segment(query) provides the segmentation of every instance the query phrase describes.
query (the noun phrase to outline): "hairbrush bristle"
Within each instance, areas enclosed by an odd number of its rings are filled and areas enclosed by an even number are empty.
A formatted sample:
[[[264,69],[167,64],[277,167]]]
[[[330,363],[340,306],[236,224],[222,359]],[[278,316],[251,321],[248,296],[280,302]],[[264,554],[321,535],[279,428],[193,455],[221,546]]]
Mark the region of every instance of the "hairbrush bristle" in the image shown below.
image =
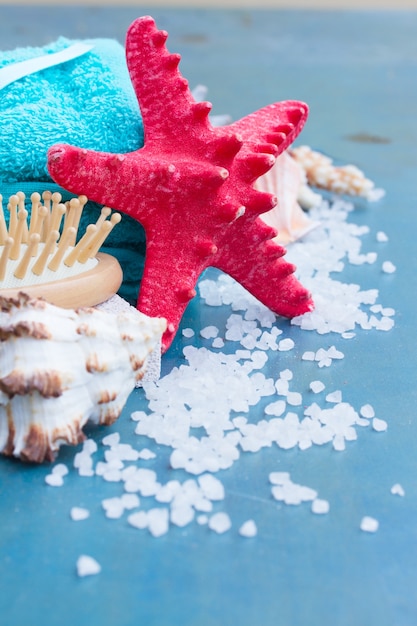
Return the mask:
[[[84,271],[83,266],[88,259],[93,259],[111,231],[121,218],[120,213],[113,213],[110,208],[104,206],[97,221],[89,225],[77,243],[79,226],[83,210],[88,201],[87,197],[83,195],[73,198],[64,204],[60,192],[44,191],[42,195],[36,192],[32,193],[30,198],[31,212],[29,221],[25,206],[26,196],[21,190],[9,197],[8,204],[8,227],[3,208],[3,198],[0,194],[0,284],[12,271],[14,277],[22,281],[31,275],[41,277],[46,269],[55,272],[65,267],[69,268],[78,263],[80,272]],[[12,270],[9,261],[14,261]]]

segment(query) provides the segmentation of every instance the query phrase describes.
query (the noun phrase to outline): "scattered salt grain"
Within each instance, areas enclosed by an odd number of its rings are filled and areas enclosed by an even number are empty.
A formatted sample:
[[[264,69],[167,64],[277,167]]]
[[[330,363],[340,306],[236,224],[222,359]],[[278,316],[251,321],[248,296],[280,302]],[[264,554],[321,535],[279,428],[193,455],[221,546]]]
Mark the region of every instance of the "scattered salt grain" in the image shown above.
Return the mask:
[[[45,476],[45,482],[50,486],[56,487],[60,487],[63,486],[64,482],[63,478],[61,475],[52,473]]]
[[[330,403],[338,403],[342,402],[342,393],[339,389],[335,391],[330,393],[326,395],[326,401]]]
[[[305,351],[302,355],[302,360],[307,361],[315,361],[315,352],[311,351]]]
[[[361,407],[359,412],[362,417],[367,419],[371,419],[375,416],[375,412],[373,407],[369,404],[366,404]]]
[[[146,460],[150,460],[156,458],[156,454],[150,450],[146,448],[145,448],[141,450],[138,455],[138,459]]]
[[[290,338],[286,338],[279,341],[278,346],[278,350],[281,351],[289,351],[293,349],[295,345],[294,341]]]
[[[303,400],[302,395],[301,393],[297,392],[289,392],[286,397],[287,403],[292,406],[299,406],[301,405]]]
[[[244,537],[249,537],[247,538],[255,537],[257,534],[257,528],[256,523],[252,520],[247,520],[247,521],[243,523],[239,529],[239,534]]]
[[[264,411],[266,415],[269,415],[279,417],[285,412],[286,408],[286,402],[283,400],[279,400],[277,401],[269,404],[265,406]]]
[[[379,526],[379,522],[375,518],[368,516],[364,516],[361,521],[360,525],[360,529],[365,532],[374,533],[378,530]]]
[[[105,511],[106,517],[110,519],[117,519],[123,516],[124,511],[124,507],[121,498],[115,497],[106,499],[102,500],[102,505]]]
[[[69,471],[67,466],[65,464],[61,463],[59,463],[52,468],[52,474],[62,476],[62,477],[68,474]]]
[[[311,509],[314,514],[326,514],[328,513],[330,508],[329,503],[327,500],[317,498],[313,500],[312,504]]]
[[[391,494],[396,495],[403,497],[405,494],[405,492],[401,484],[397,483],[391,487]]]
[[[274,471],[276,472],[271,472],[269,475],[269,480],[271,484],[276,485],[283,485],[286,483],[290,482],[290,475],[288,472],[284,472]]]
[[[373,418],[372,423],[372,427],[375,431],[379,432],[383,432],[387,430],[388,426],[388,425],[386,421],[378,418]]]
[[[311,381],[309,386],[311,390],[314,393],[319,393],[325,389],[325,386],[323,382],[316,380],[315,381]]]
[[[167,533],[169,529],[169,513],[167,508],[154,508],[149,510],[147,515],[148,519],[148,529],[151,534],[155,537],[159,537]]]
[[[292,482],[289,473],[285,472],[273,472],[269,474],[269,480],[273,485],[271,492],[275,500],[282,501],[288,505],[298,505],[306,501],[310,501],[317,498],[317,492],[311,488],[297,484]]]
[[[219,512],[212,515],[209,519],[208,524],[209,528],[219,534],[226,532],[231,528],[231,522],[230,518],[227,514],[223,512]]]
[[[389,239],[385,232],[381,231],[378,231],[376,234],[376,240],[381,243],[388,242]]]
[[[219,337],[217,337],[213,340],[212,345],[212,347],[215,348],[219,349],[223,348],[225,344],[223,339]]]
[[[104,437],[102,440],[103,445],[108,446],[113,446],[117,445],[120,441],[120,433],[116,432],[114,432]]]
[[[50,486],[59,487],[63,486],[64,482],[63,477],[68,474],[68,467],[62,463],[58,463],[52,468],[51,473],[45,476],[45,482]]]
[[[186,328],[182,330],[182,335],[186,338],[192,338],[195,334],[194,330],[190,328]]]
[[[80,507],[72,507],[70,511],[70,516],[73,521],[81,521],[87,519],[90,515],[90,513],[88,509]]]
[[[390,261],[385,261],[382,265],[382,271],[385,273],[390,274],[395,272],[396,270],[396,266]]]
[[[209,517],[205,514],[201,514],[196,517],[196,522],[200,525],[206,525],[208,522]]]
[[[225,496],[225,492],[224,487],[220,480],[214,476],[210,474],[205,474],[198,477],[198,483],[202,492],[204,496],[210,500],[215,501],[223,500]]]
[[[140,500],[137,494],[130,493],[124,493],[120,498],[120,500],[124,508],[125,509],[130,510],[134,508],[137,508],[140,504]]]
[[[213,339],[217,337],[219,333],[219,329],[217,327],[213,326],[208,326],[200,330],[200,334],[203,338],[208,339]]]
[[[87,555],[81,555],[78,559],[76,565],[78,577],[83,577],[97,574],[101,572],[101,567],[99,563],[92,557]]]
[[[148,520],[147,513],[146,511],[138,511],[134,513],[133,513],[128,516],[127,521],[130,525],[138,529],[144,529],[146,528],[148,524]]]
[[[286,369],[280,372],[280,378],[284,380],[289,381],[293,379],[293,373],[290,369]]]

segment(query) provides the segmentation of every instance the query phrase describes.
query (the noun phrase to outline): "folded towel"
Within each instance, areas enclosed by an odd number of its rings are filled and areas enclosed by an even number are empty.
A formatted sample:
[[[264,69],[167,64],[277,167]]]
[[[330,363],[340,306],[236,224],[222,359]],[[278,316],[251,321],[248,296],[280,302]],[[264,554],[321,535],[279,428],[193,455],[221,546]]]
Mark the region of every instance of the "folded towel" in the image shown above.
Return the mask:
[[[25,76],[1,89],[0,106],[0,192],[5,199],[21,189],[29,200],[32,192],[48,189],[61,192],[65,201],[71,196],[52,182],[46,167],[47,151],[52,144],[63,142],[99,151],[127,153],[143,146],[143,126],[138,104],[131,83],[126,65],[124,48],[114,39],[84,40],[94,48],[77,58]],[[142,226],[125,215],[122,221],[112,232],[103,249],[117,257],[123,269],[124,279],[119,294],[131,303],[136,303],[139,279],[143,268],[145,248],[145,238]],[[0,53],[0,68],[19,62],[64,50],[75,42],[62,37],[45,47],[22,48]],[[92,203],[87,203],[79,232],[84,233],[83,224],[95,221],[101,207]]]

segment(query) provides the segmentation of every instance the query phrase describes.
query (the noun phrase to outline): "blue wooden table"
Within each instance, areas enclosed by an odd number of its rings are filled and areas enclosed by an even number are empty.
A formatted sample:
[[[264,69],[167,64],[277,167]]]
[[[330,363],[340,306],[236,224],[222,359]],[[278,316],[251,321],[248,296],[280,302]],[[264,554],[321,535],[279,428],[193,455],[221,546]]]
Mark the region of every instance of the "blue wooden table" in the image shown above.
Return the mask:
[[[63,488],[46,487],[44,480],[51,468],[30,466],[0,458],[0,622],[8,626],[34,625],[167,626],[257,626],[414,626],[417,622],[417,407],[415,297],[417,266],[415,235],[417,227],[417,12],[342,12],[161,10],[145,6],[134,8],[0,8],[0,45],[3,50],[25,45],[42,45],[62,34],[71,38],[111,37],[123,42],[127,27],[139,15],[152,14],[159,27],[169,31],[169,49],[182,54],[181,70],[192,85],[207,84],[215,113],[229,113],[235,120],[273,101],[298,98],[310,104],[310,118],[300,139],[344,163],[355,163],[387,193],[375,207],[360,202],[352,220],[389,234],[389,257],[398,268],[393,276],[381,276],[372,266],[361,274],[364,288],[377,286],[383,302],[396,309],[395,328],[387,333],[359,331],[352,342],[343,344],[346,357],[330,375],[352,406],[370,401],[381,419],[388,421],[388,430],[376,437],[367,432],[338,454],[328,446],[302,451],[271,448],[244,455],[232,468],[219,474],[227,492],[223,506],[236,524],[252,517],[258,524],[258,536],[245,540],[234,530],[220,536],[195,523],[183,528],[175,527],[158,539],[129,526],[126,521],[105,519],[100,500],[117,494],[119,488],[101,480],[81,478],[71,466],[76,450],[63,449],[59,459],[71,469]],[[313,486],[332,504],[328,516],[314,516],[308,508],[281,505],[269,496],[268,472],[285,469],[297,483]],[[117,430],[126,442],[136,443],[130,413],[147,406],[141,389],[132,394],[120,420],[113,428],[92,430],[89,435],[99,443],[104,435]],[[209,308],[197,300],[190,306],[183,325],[197,329],[225,317],[223,311]],[[79,579],[74,566],[80,553],[94,556],[103,568],[100,575]],[[180,362],[184,338],[180,335],[162,362],[164,374]],[[379,531],[372,535],[359,530],[360,519],[368,513],[380,521]],[[152,466],[164,482],[175,475],[160,453]],[[74,505],[90,508],[90,519],[74,523],[68,513]],[[397,482],[404,487],[405,497],[391,496],[390,487]],[[293,326],[288,331],[297,342],[303,331]],[[302,364],[285,360],[295,372]],[[328,340],[340,348],[340,337]],[[314,334],[307,343],[314,346]],[[159,448],[149,441],[147,448]]]

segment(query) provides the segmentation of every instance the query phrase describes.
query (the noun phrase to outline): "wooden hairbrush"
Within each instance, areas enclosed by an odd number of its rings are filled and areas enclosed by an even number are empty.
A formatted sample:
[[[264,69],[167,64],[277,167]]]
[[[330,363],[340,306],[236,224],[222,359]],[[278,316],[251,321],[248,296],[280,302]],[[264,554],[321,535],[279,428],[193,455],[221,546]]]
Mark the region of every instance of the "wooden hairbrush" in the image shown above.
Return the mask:
[[[41,297],[52,304],[65,308],[93,306],[105,301],[117,292],[122,282],[122,271],[117,259],[110,255],[98,252],[112,229],[121,219],[121,215],[104,206],[97,221],[88,225],[84,233],[77,242],[77,235],[82,212],[88,197],[80,195],[63,204],[61,194],[57,192],[32,193],[30,217],[25,205],[25,194],[20,191],[8,198],[8,221],[3,210],[3,199],[0,194],[0,295],[13,297],[22,291],[33,297]]]

